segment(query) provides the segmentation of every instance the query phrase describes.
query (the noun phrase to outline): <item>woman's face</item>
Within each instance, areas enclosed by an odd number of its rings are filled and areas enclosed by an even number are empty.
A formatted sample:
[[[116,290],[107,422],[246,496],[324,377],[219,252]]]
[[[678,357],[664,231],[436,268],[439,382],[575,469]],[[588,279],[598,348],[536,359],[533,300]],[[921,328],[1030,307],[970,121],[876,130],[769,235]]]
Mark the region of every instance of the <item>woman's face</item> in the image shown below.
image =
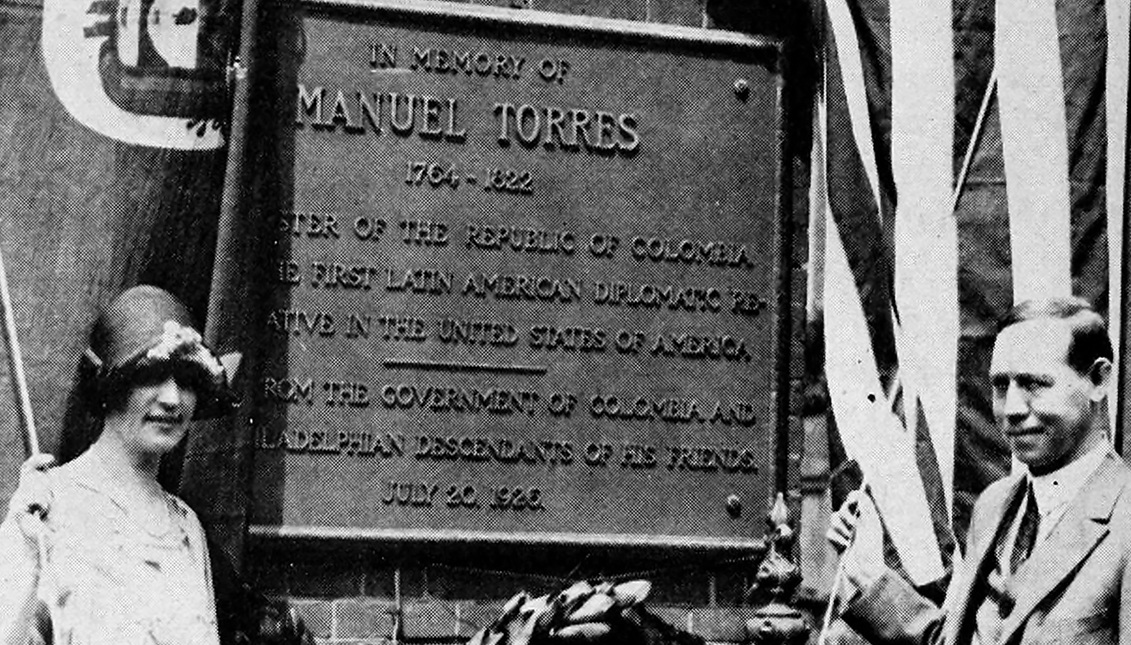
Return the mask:
[[[125,402],[120,409],[107,415],[106,427],[115,429],[121,436],[122,441],[128,450],[140,456],[159,456],[168,453],[185,437],[188,422],[192,419],[197,403],[197,394],[193,390],[180,385],[171,374],[158,380],[133,385]]]

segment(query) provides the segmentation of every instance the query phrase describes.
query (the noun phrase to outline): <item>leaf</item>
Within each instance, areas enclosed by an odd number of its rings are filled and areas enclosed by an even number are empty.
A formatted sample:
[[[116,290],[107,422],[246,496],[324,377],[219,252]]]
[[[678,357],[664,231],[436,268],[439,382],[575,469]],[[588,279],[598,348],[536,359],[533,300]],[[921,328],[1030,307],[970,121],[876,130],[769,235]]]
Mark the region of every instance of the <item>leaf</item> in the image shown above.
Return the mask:
[[[571,624],[591,622],[598,619],[605,617],[608,613],[616,604],[615,600],[611,596],[604,594],[595,594],[590,597],[575,610],[567,615],[566,621]]]
[[[612,591],[612,595],[620,607],[630,607],[641,603],[649,596],[652,586],[650,582],[646,580],[633,580],[615,586]]]
[[[551,635],[560,642],[571,642],[575,643],[592,642],[597,640],[609,634],[611,630],[610,626],[605,623],[591,622],[567,626],[557,631]]]

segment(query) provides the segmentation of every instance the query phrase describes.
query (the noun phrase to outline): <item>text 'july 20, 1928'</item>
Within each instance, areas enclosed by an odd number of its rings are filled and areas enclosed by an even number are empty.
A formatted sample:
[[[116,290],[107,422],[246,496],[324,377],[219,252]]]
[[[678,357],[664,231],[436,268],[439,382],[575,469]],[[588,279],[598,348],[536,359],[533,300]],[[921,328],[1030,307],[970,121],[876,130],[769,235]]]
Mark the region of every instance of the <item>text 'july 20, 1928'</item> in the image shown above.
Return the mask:
[[[777,418],[780,161],[776,76],[742,48],[698,56],[664,44],[561,42],[538,30],[519,38],[476,28],[410,27],[392,18],[370,22],[314,13],[303,20],[303,55],[294,74],[280,74],[279,93],[292,101],[291,135],[281,155],[289,190],[271,217],[277,252],[268,270],[272,298],[261,329],[272,350],[256,387],[258,485],[280,489],[283,522],[335,525],[342,522],[289,483],[329,490],[361,509],[351,521],[370,526],[526,530],[556,533],[730,533],[749,530],[753,519],[726,512],[722,501],[735,496],[769,497],[774,476]],[[615,492],[624,505],[602,514],[577,513],[578,499],[595,491]],[[737,81],[764,90],[736,92]],[[685,528],[672,513],[692,515]]]

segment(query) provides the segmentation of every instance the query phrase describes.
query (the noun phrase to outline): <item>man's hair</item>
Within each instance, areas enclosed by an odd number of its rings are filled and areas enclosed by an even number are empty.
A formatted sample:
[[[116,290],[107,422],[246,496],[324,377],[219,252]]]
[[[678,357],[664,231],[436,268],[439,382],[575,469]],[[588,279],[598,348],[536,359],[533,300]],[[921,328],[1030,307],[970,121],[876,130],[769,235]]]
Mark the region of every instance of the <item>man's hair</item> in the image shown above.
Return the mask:
[[[1069,325],[1070,339],[1066,362],[1080,374],[1087,374],[1096,360],[1102,358],[1113,361],[1113,351],[1105,320],[1085,299],[1073,297],[1053,298],[1027,300],[1016,305],[1003,317],[998,321],[998,333],[1010,326],[1022,322],[1046,319],[1063,320]]]

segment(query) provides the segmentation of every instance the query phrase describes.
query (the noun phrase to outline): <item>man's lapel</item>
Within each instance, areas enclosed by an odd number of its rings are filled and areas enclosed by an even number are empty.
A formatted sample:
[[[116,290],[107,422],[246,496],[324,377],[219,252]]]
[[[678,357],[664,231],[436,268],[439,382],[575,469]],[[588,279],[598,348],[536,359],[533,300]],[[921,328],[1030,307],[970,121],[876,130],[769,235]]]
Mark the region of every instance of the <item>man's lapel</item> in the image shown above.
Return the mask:
[[[983,584],[986,574],[994,565],[988,560],[994,557],[994,547],[1001,538],[1001,533],[1008,530],[1005,524],[1007,516],[1012,517],[1008,510],[1017,503],[1020,496],[1024,491],[1025,477],[1016,477],[1005,493],[995,500],[991,500],[991,506],[985,510],[984,516],[992,521],[988,524],[980,527],[979,534],[974,536],[974,548],[969,554],[968,565],[963,567],[965,577],[960,581],[955,581],[959,586],[952,591],[957,594],[951,609],[958,620],[948,621],[949,643],[958,643],[969,642],[969,635],[975,627],[973,623],[978,607],[971,604],[980,602],[974,592]]]
[[[1010,642],[1041,601],[1074,571],[1108,533],[1107,524],[1115,503],[1123,489],[1124,484],[1123,465],[1115,455],[1108,455],[1079,492],[1049,536],[1037,545],[1029,559],[1008,582],[1005,596],[1017,599],[1013,608],[1002,624],[1001,644]]]

